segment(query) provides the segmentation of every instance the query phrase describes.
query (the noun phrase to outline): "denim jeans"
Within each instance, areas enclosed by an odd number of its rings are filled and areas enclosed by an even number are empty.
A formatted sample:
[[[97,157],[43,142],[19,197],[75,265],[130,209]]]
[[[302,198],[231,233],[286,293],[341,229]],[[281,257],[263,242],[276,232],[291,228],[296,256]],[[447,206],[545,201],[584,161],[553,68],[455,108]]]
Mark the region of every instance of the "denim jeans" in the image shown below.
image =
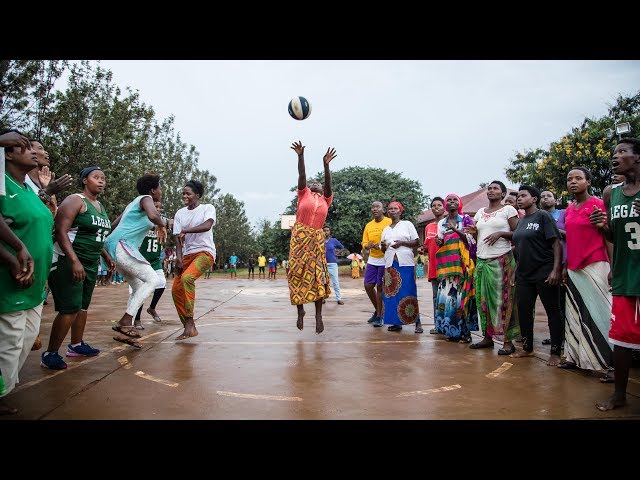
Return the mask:
[[[339,283],[338,272],[338,263],[327,263],[328,270],[331,280],[333,289],[335,293],[336,298],[337,302],[341,300],[341,295]]]

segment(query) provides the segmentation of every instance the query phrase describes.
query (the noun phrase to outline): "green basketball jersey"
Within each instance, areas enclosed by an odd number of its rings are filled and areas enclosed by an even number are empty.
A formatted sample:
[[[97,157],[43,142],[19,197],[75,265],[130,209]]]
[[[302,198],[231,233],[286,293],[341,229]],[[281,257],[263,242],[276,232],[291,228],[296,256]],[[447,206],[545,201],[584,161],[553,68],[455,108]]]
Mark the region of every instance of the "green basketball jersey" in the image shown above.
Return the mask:
[[[0,263],[0,313],[5,313],[30,309],[42,303],[45,297],[45,286],[51,265],[52,253],[52,243],[53,215],[34,192],[22,182],[17,182],[6,172],[6,196],[0,195],[0,212],[11,230],[25,245],[34,260],[34,282],[28,289],[21,289],[12,276],[7,263]],[[3,247],[15,254],[11,247],[0,241]]]
[[[611,191],[610,208],[609,216],[611,229],[613,234],[614,252],[612,291],[612,295],[629,296],[640,296],[640,212],[637,212],[633,206],[633,201],[639,194],[629,198],[623,193],[622,184],[613,186]]]
[[[85,212],[78,214],[75,218],[70,229],[67,234],[74,251],[85,268],[93,269],[97,269],[97,262],[103,247],[104,242],[111,230],[111,223],[101,202],[99,212],[94,205],[81,194],[75,194],[83,199],[86,206]],[[58,256],[64,256],[64,253],[57,241],[54,246],[54,257],[53,261],[56,262]]]
[[[161,247],[158,241],[156,233],[154,229],[150,229],[147,233],[139,249],[140,252],[143,256],[151,265],[154,270],[159,270],[163,268],[160,261]]]

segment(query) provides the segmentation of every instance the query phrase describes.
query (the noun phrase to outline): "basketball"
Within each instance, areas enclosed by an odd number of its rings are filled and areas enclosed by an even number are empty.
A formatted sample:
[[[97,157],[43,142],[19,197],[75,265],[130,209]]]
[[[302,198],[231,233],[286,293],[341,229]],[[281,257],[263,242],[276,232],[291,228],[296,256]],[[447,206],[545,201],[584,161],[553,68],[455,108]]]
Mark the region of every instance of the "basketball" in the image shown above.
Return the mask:
[[[288,105],[288,109],[289,115],[293,118],[297,120],[303,120],[309,117],[311,113],[311,106],[307,99],[298,95],[297,97],[292,98]]]

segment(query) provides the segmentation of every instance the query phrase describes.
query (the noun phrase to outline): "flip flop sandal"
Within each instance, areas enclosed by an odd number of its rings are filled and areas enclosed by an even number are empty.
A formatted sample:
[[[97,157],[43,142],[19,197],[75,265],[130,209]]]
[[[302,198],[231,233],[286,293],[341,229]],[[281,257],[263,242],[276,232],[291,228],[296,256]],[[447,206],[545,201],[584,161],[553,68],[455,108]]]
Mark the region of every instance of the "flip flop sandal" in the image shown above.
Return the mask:
[[[493,342],[484,344],[481,342],[478,343],[469,345],[469,348],[473,349],[492,348],[494,347],[494,343]]]
[[[515,353],[516,349],[512,344],[512,348],[508,350],[507,350],[503,348],[499,350],[498,351],[498,355],[509,355]]]
[[[602,376],[604,377],[600,377],[599,381],[602,383],[615,383],[615,381],[614,377],[607,375]]]
[[[142,348],[142,344],[130,338],[123,338],[113,337],[113,339],[119,342],[127,344],[137,349],[141,349]]]
[[[135,327],[131,326],[132,327],[124,327],[129,329],[125,330],[119,325],[115,325],[110,328],[115,331],[124,335],[130,338],[141,338],[141,335],[136,331]]]

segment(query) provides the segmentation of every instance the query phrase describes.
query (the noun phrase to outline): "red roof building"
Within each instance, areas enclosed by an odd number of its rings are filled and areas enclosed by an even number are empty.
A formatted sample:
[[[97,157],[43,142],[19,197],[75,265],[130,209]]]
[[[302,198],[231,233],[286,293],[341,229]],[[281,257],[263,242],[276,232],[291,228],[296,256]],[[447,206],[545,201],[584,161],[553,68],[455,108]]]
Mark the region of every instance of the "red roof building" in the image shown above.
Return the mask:
[[[463,213],[468,215],[473,218],[480,208],[488,206],[489,202],[487,198],[487,188],[483,188],[460,197],[463,203]],[[423,211],[417,218],[417,224],[416,228],[420,237],[421,242],[424,242],[424,232],[426,225],[435,221],[435,218],[430,208]],[[507,188],[508,193],[512,191],[517,192],[517,190]]]

